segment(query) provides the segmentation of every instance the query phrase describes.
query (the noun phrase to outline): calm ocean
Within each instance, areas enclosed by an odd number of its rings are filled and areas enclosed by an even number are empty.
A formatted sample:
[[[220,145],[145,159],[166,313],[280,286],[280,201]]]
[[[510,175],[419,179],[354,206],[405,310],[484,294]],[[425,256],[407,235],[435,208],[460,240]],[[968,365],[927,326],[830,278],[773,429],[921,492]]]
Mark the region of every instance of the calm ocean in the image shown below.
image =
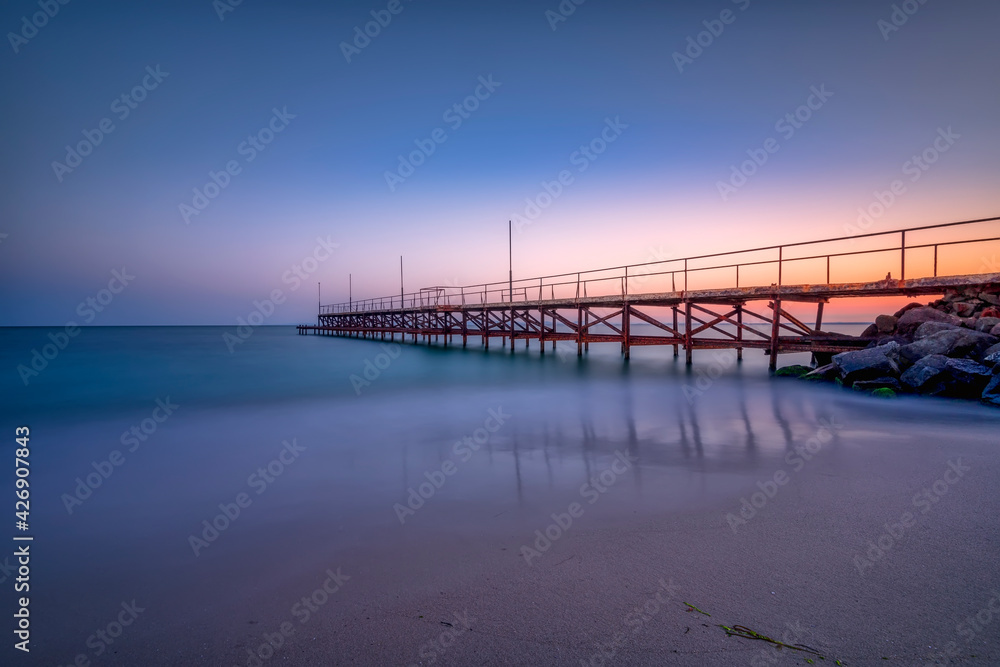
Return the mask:
[[[637,348],[626,365],[614,345],[595,344],[581,362],[572,344],[539,358],[537,343],[514,354],[473,344],[466,350],[297,335],[293,327],[262,327],[231,353],[222,338],[232,327],[87,328],[25,385],[17,373],[58,329],[30,328],[0,329],[4,434],[12,448],[15,426],[31,428],[32,611],[38,659],[62,665],[83,653],[96,664],[117,664],[114,652],[136,646],[162,653],[162,664],[236,664],[248,664],[240,631],[276,607],[287,616],[298,591],[292,583],[342,564],[358,579],[381,565],[388,553],[419,552],[440,541],[473,541],[501,533],[526,543],[552,512],[579,497],[581,485],[620,462],[610,478],[615,487],[588,515],[592,524],[716,504],[738,506],[739,498],[781,466],[792,449],[833,424],[830,461],[854,465],[860,443],[939,437],[980,444],[1000,426],[1000,412],[968,403],[906,397],[886,402],[832,388],[768,378],[765,355],[752,349],[738,366],[733,352],[698,351],[691,370],[667,348]],[[133,599],[143,610],[111,644],[99,635]],[[2,475],[2,497],[12,499],[13,470]],[[781,365],[809,361],[805,355],[785,355]],[[168,643],[181,634],[190,639],[181,647]],[[434,568],[460,567],[444,559]]]

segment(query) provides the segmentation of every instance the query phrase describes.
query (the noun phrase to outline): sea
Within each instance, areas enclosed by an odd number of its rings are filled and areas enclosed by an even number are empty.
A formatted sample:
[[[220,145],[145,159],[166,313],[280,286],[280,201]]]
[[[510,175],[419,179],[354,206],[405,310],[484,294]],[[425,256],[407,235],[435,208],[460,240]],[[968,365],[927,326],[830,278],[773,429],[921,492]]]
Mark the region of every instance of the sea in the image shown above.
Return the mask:
[[[588,520],[609,522],[731,501],[733,505],[816,441],[840,457],[857,456],[858,434],[871,441],[951,433],[955,440],[981,441],[1000,427],[1000,411],[973,403],[914,397],[879,399],[828,386],[769,377],[763,352],[749,349],[739,364],[733,351],[696,350],[691,368],[668,347],[638,347],[626,363],[617,344],[592,344],[583,358],[565,341],[541,356],[537,341],[511,352],[496,341],[487,352],[476,339],[449,345],[298,335],[294,326],[259,327],[238,344],[226,343],[233,327],[87,327],[59,348],[61,328],[0,328],[2,420],[6,464],[0,474],[3,515],[0,587],[10,592],[18,577],[15,547],[30,546],[30,664],[116,664],[129,646],[141,645],[168,664],[253,664],[242,641],[227,635],[228,623],[241,612],[276,605],[290,612],[296,595],[286,592],[301,572],[336,574],[336,563],[351,563],[355,572],[392,562],[391,554],[419,552],[440,541],[475,541],[499,532],[532,541],[549,516],[592,494],[599,498]],[[22,664],[5,626],[4,665]],[[6,624],[18,609],[17,596],[3,595]],[[15,508],[15,492],[27,486],[30,505]],[[781,365],[810,362],[808,355],[782,355]],[[859,333],[864,325],[830,325],[843,333]],[[26,509],[24,529],[16,525],[15,509]],[[457,566],[444,559],[428,568]],[[29,439],[17,445],[18,427]]]

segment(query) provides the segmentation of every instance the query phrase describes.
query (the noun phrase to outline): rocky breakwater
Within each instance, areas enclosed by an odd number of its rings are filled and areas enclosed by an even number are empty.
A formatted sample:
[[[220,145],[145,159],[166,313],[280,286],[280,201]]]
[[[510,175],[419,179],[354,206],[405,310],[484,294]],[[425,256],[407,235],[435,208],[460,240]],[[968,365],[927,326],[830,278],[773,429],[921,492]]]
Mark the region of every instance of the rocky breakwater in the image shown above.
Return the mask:
[[[800,377],[804,380],[834,382],[849,388],[882,396],[892,396],[899,392],[977,400],[1000,407],[1000,284],[972,289],[947,291],[943,298],[927,305],[912,303],[892,315],[881,315],[861,336],[871,341],[867,348],[834,355],[831,363],[818,368],[791,367],[779,370],[779,375]]]

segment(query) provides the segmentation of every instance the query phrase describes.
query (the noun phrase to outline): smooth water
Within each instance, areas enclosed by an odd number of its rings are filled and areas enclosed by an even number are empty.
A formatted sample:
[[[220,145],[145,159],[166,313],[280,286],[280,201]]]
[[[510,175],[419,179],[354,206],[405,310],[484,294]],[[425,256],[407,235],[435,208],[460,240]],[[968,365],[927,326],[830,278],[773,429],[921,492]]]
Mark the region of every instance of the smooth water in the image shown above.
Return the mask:
[[[435,541],[474,541],[500,533],[525,542],[555,508],[565,508],[590,478],[611,480],[616,492],[603,494],[588,518],[597,525],[635,515],[649,515],[728,502],[774,471],[792,448],[834,423],[838,429],[830,451],[832,460],[849,466],[858,446],[846,433],[869,439],[915,439],[963,431],[962,439],[982,440],[1000,424],[1000,413],[971,403],[914,398],[885,402],[830,387],[768,378],[766,356],[754,349],[737,365],[734,351],[698,351],[691,370],[667,348],[637,348],[625,364],[616,345],[595,344],[581,361],[572,343],[540,357],[537,343],[512,355],[497,345],[487,353],[475,342],[467,349],[297,335],[293,327],[263,327],[231,352],[222,337],[232,328],[86,328],[24,386],[18,372],[58,329],[0,329],[4,433],[12,445],[15,426],[31,427],[31,532],[35,537],[32,569],[36,639],[45,657],[68,665],[78,653],[98,659],[93,630],[113,620],[121,602],[135,599],[147,609],[121,640],[165,652],[162,664],[171,664],[167,638],[187,633],[210,655],[239,662],[239,641],[227,639],[224,619],[278,598],[298,572],[316,573],[342,562],[358,573],[376,569],[394,553],[432,553]],[[204,526],[242,496],[250,502],[209,542]],[[13,470],[2,474],[3,498],[12,498]],[[621,457],[633,462],[623,474],[606,474]],[[781,364],[809,361],[806,355],[784,355]],[[398,574],[388,570],[377,575],[390,581]]]

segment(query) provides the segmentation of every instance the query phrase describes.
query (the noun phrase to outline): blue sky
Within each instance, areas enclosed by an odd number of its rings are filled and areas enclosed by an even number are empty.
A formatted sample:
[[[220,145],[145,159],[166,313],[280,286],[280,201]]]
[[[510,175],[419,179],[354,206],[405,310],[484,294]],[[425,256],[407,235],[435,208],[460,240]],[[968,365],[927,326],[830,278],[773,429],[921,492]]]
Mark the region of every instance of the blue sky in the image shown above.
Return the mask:
[[[515,235],[515,275],[522,277],[649,260],[654,253],[678,256],[842,235],[877,193],[902,177],[908,186],[870,231],[998,215],[1000,90],[995,83],[1000,54],[995,38],[1000,6],[989,1],[911,3],[904,23],[889,2],[616,2],[587,0],[556,22],[560,2],[443,2],[401,0],[391,15],[389,2],[243,2],[222,13],[211,0],[172,2],[69,2],[34,31],[23,23],[42,10],[37,1],[6,3],[0,21],[7,37],[1,61],[4,133],[0,276],[5,297],[1,325],[62,325],[123,266],[136,276],[92,324],[232,324],[278,288],[285,298],[269,323],[311,321],[315,313],[316,281],[323,281],[324,303],[347,299],[347,276],[352,273],[356,297],[396,292],[399,255],[406,256],[407,288],[499,280],[506,276],[506,224],[565,169],[574,177],[550,205]],[[746,182],[724,197],[718,184],[770,138],[779,146]],[[911,181],[903,166],[949,129],[956,138],[935,164]],[[821,89],[830,93],[789,136],[775,124]],[[391,187],[385,178],[422,145],[434,151]],[[374,17],[388,23],[346,59],[343,47]],[[52,165],[89,137],[101,140],[71,171]],[[581,160],[579,149],[600,137],[609,123],[620,129],[601,154]],[[197,215],[183,213],[213,181],[226,183]],[[301,273],[302,262],[315,257],[315,271]]]

